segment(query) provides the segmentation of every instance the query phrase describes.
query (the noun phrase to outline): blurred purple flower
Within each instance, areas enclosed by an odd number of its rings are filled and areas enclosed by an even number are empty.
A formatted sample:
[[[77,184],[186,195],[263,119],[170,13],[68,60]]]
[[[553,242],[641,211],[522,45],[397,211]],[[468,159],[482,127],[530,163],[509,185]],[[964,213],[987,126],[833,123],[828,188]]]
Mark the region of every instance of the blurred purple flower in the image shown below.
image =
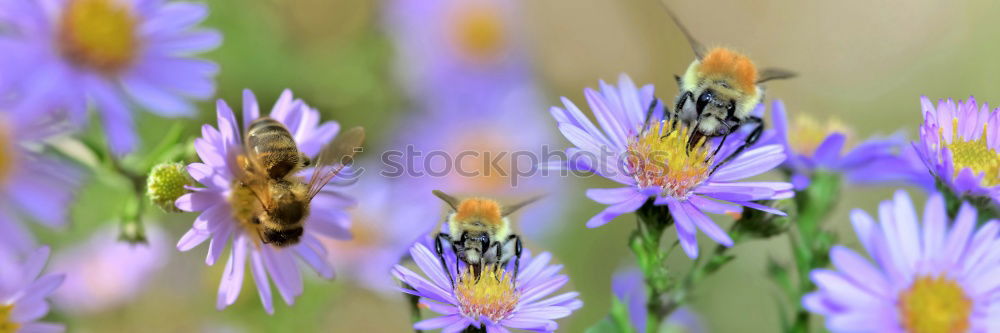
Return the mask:
[[[55,292],[53,299],[57,307],[64,311],[76,314],[90,314],[122,306],[137,296],[163,267],[167,263],[169,249],[168,240],[161,230],[153,228],[146,229],[147,244],[130,244],[118,241],[118,231],[113,228],[106,228],[99,231],[86,242],[62,250],[53,260],[52,265],[55,270],[67,273],[67,278],[63,286]]]
[[[851,218],[858,238],[875,265],[847,247],[834,246],[829,254],[835,269],[818,269],[810,273],[819,290],[803,297],[802,303],[808,310],[825,316],[827,328],[835,332],[991,332],[1000,328],[996,319],[1000,311],[1000,278],[1000,240],[997,236],[1000,221],[991,220],[976,230],[977,211],[967,203],[962,205],[954,222],[947,217],[944,197],[934,193],[927,202],[921,223],[908,194],[898,190],[892,201],[883,201],[879,207],[879,223],[862,210],[852,211]]]
[[[44,143],[65,131],[66,127],[47,116],[11,112],[0,109],[0,231],[0,251],[8,250],[23,254],[36,248],[34,238],[22,222],[27,220],[35,221],[47,227],[56,228],[65,226],[68,219],[68,211],[75,192],[81,181],[82,173],[75,167],[59,159],[42,153]]]
[[[465,112],[486,114],[482,108],[492,103],[500,103],[512,94],[524,89],[533,90],[532,73],[525,49],[517,1],[495,0],[392,0],[386,6],[384,21],[397,49],[397,70],[408,93],[430,110],[449,109],[461,109]]]
[[[440,216],[440,202],[428,193],[417,193],[405,190],[407,186],[400,182],[372,176],[361,179],[354,185],[343,190],[355,196],[365,198],[358,205],[349,209],[352,239],[348,241],[335,241],[324,237],[323,242],[330,248],[329,257],[339,272],[363,286],[379,293],[398,295],[398,287],[390,275],[393,268],[408,252],[411,246],[422,237],[432,231],[438,223]]]
[[[681,245],[690,258],[698,257],[696,230],[700,229],[712,239],[727,247],[734,243],[726,233],[703,212],[719,214],[742,211],[744,206],[784,216],[780,211],[752,202],[756,200],[768,200],[792,197],[791,184],[780,182],[736,182],[769,171],[786,160],[782,145],[769,145],[750,148],[728,163],[712,170],[741,144],[742,138],[730,139],[717,155],[711,155],[718,141],[710,141],[695,148],[689,148],[688,131],[684,126],[664,120],[662,103],[658,103],[649,120],[646,113],[654,98],[654,88],[650,84],[638,89],[627,75],[622,74],[617,87],[600,82],[601,90],[585,89],[586,98],[599,124],[600,130],[567,98],[562,99],[565,108],[553,107],[551,112],[565,138],[576,146],[566,150],[571,160],[564,164],[546,166],[591,172],[624,185],[620,188],[587,190],[587,196],[595,201],[610,206],[587,222],[588,227],[600,227],[620,215],[636,211],[650,200],[656,205],[667,205],[676,225]]]
[[[217,64],[189,56],[216,48],[221,43],[221,35],[215,31],[194,28],[209,14],[207,4],[178,2],[165,3],[159,0],[4,0],[0,3],[0,12],[18,13],[14,15],[0,15],[0,26],[6,26],[6,33],[0,35],[0,92],[17,98],[13,108],[18,112],[37,113],[40,109],[64,111],[77,125],[87,121],[88,102],[92,102],[101,117],[103,128],[115,153],[122,154],[134,150],[138,140],[128,101],[134,101],[160,116],[193,116],[196,110],[188,99],[207,99],[214,94],[213,77],[218,70]]]
[[[809,184],[811,175],[817,170],[822,170],[843,173],[848,180],[865,183],[870,183],[881,177],[880,173],[873,174],[870,166],[886,161],[898,159],[897,153],[904,144],[903,138],[897,136],[886,138],[874,138],[863,142],[843,153],[845,145],[849,145],[851,130],[836,120],[827,120],[823,126],[805,114],[795,114],[795,123],[790,123],[782,100],[772,101],[772,114],[776,140],[784,147],[788,157],[782,167],[790,172],[792,182],[796,190],[805,189]],[[895,172],[897,168],[889,168],[881,173]]]
[[[52,292],[62,284],[65,276],[61,274],[40,275],[47,262],[50,252],[49,248],[43,246],[30,254],[24,262],[19,262],[18,258],[10,253],[0,251],[0,332],[25,332],[38,333],[63,332],[66,328],[60,324],[37,322],[50,311],[46,299]]]
[[[570,278],[558,273],[562,265],[549,265],[552,256],[546,252],[534,257],[526,249],[522,256],[520,268],[516,281],[512,282],[514,260],[497,272],[487,269],[477,282],[469,269],[458,276],[451,265],[446,273],[437,256],[423,244],[417,243],[411,248],[410,253],[414,261],[427,278],[398,264],[393,271],[393,276],[413,289],[402,288],[404,292],[422,297],[420,305],[444,316],[422,320],[413,326],[419,330],[442,329],[442,333],[459,332],[470,326],[485,327],[488,332],[509,332],[509,328],[545,332],[555,331],[559,326],[554,320],[568,316],[583,305],[577,292],[570,292],[551,297],[545,298],[566,284]],[[455,254],[445,250],[445,262],[455,263]],[[455,282],[455,289],[448,278],[449,274]]]
[[[958,195],[984,196],[991,198],[1000,205],[1000,107],[991,111],[987,104],[978,105],[972,96],[967,101],[940,100],[936,108],[927,97],[921,97],[921,105],[924,116],[924,122],[920,129],[921,141],[914,143],[917,153],[934,176]]]
[[[638,268],[630,268],[616,273],[612,279],[612,292],[628,310],[629,320],[632,326],[639,333],[646,333],[647,312],[646,307],[647,293],[642,274]],[[669,332],[702,333],[707,331],[700,317],[693,311],[688,308],[684,307],[676,310],[661,324],[661,329],[657,332]]]
[[[239,167],[234,159],[243,149],[241,134],[251,121],[260,117],[258,104],[252,92],[245,90],[243,97],[243,127],[239,125],[232,110],[222,99],[217,102],[218,129],[206,124],[202,129],[202,137],[195,141],[195,148],[203,163],[190,163],[188,170],[192,177],[205,187],[197,188],[177,200],[176,206],[183,211],[201,212],[191,228],[176,245],[180,251],[187,251],[211,238],[205,263],[213,265],[232,238],[232,249],[219,288],[217,308],[222,309],[235,302],[242,286],[245,268],[248,258],[261,301],[268,313],[273,313],[271,289],[268,280],[269,275],[285,302],[290,305],[303,290],[303,283],[296,257],[309,265],[323,278],[333,279],[333,267],[326,261],[328,253],[320,238],[325,237],[344,240],[350,239],[350,219],[346,209],[354,204],[354,200],[326,186],[311,202],[309,216],[304,224],[304,233],[299,244],[282,248],[260,243],[255,228],[247,222],[241,222],[236,219],[229,199],[236,176],[233,170]],[[300,150],[309,156],[315,156],[323,146],[337,135],[340,126],[335,122],[319,123],[320,113],[293,97],[291,91],[285,90],[268,116],[286,125]],[[312,169],[301,170],[300,175],[309,175]]]

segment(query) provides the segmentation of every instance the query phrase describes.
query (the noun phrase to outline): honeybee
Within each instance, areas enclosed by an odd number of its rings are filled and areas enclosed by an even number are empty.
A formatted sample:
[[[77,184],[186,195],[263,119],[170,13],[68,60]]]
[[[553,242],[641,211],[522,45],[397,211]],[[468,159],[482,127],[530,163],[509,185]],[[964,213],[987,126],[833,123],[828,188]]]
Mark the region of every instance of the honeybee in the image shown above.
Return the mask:
[[[304,231],[303,225],[309,214],[309,203],[330,180],[351,163],[353,156],[359,149],[364,137],[364,130],[359,126],[342,133],[322,149],[313,163],[300,151],[288,129],[278,121],[268,117],[262,117],[251,122],[244,137],[244,152],[236,157],[240,168],[236,171],[238,183],[234,191],[234,215],[239,222],[250,230],[254,230],[262,243],[282,247],[290,246],[298,243]],[[296,173],[311,164],[315,167],[307,183]]]
[[[669,8],[661,1],[668,14],[679,28],[689,43],[696,57],[682,76],[674,75],[680,89],[675,101],[674,115],[690,128],[693,128],[695,135],[691,136],[689,143],[693,145],[704,137],[712,138],[721,136],[720,148],[729,134],[736,132],[743,126],[755,126],[742,145],[724,161],[718,164],[716,168],[735,157],[758,140],[763,132],[763,119],[752,114],[755,107],[763,101],[764,91],[761,84],[770,80],[787,79],[797,76],[794,72],[777,68],[766,68],[759,70],[747,56],[739,52],[723,47],[707,48],[697,41]],[[656,100],[649,107],[650,115],[656,105]]]
[[[501,206],[497,201],[484,198],[469,198],[461,200],[435,189],[432,193],[447,203],[452,210],[447,217],[448,225],[448,233],[438,233],[435,238],[435,249],[443,268],[447,272],[448,268],[444,255],[444,242],[449,242],[456,256],[455,271],[458,276],[460,259],[473,269],[473,276],[478,280],[483,269],[488,265],[507,265],[513,257],[515,261],[512,281],[516,281],[522,252],[522,242],[520,237],[513,233],[508,216],[523,207],[539,199],[536,197],[510,206]],[[454,285],[451,275],[448,274],[450,282]]]

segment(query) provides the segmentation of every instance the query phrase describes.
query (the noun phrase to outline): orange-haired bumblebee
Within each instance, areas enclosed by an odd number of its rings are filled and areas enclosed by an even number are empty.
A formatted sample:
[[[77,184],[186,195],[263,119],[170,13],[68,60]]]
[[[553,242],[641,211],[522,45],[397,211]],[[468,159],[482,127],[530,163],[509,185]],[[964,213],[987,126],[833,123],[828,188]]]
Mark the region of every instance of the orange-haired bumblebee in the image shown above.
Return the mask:
[[[687,39],[696,57],[682,76],[674,75],[679,87],[673,115],[695,130],[689,141],[692,146],[703,137],[722,137],[721,147],[727,137],[745,125],[755,126],[742,145],[724,161],[716,166],[717,168],[735,157],[758,140],[763,132],[763,119],[752,114],[754,108],[763,101],[764,93],[761,83],[772,80],[793,78],[796,74],[787,70],[775,68],[766,68],[759,71],[752,61],[744,54],[727,48],[719,47],[708,49],[696,40],[669,8],[664,4],[667,12]],[[649,107],[650,115],[656,105],[656,100]]]
[[[438,233],[435,239],[435,249],[445,272],[449,271],[444,255],[444,243],[449,242],[456,256],[455,269],[457,276],[459,271],[458,259],[464,261],[473,271],[473,275],[477,280],[487,265],[506,265],[514,258],[514,271],[512,281],[516,281],[522,249],[521,237],[513,233],[508,216],[528,204],[538,199],[537,197],[510,206],[502,206],[495,200],[483,198],[469,198],[461,200],[435,189],[432,193],[447,203],[452,210],[448,215],[448,233]],[[450,274],[448,275],[454,287],[454,282]]]

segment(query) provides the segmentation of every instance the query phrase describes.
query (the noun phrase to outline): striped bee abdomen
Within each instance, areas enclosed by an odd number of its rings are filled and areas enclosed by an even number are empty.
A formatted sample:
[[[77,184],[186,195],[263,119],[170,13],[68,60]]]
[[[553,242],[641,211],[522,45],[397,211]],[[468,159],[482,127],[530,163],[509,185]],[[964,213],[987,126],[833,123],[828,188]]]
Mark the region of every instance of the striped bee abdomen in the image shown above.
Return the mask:
[[[269,117],[263,117],[255,120],[250,124],[247,135],[249,149],[253,149],[258,161],[272,179],[281,179],[304,162],[299,160],[301,155],[291,134],[286,127],[279,122]]]

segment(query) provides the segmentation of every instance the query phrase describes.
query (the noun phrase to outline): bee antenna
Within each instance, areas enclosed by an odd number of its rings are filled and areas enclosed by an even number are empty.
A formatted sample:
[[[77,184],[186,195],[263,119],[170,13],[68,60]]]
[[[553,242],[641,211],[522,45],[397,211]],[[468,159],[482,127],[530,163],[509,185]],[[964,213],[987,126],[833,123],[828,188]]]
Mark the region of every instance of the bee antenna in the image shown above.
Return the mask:
[[[439,198],[446,202],[453,210],[457,211],[459,206],[460,200],[439,190],[433,190],[432,193]]]
[[[501,216],[506,217],[527,205],[532,203],[544,197],[544,195],[539,195],[529,199],[513,205],[505,206],[501,212]]]

